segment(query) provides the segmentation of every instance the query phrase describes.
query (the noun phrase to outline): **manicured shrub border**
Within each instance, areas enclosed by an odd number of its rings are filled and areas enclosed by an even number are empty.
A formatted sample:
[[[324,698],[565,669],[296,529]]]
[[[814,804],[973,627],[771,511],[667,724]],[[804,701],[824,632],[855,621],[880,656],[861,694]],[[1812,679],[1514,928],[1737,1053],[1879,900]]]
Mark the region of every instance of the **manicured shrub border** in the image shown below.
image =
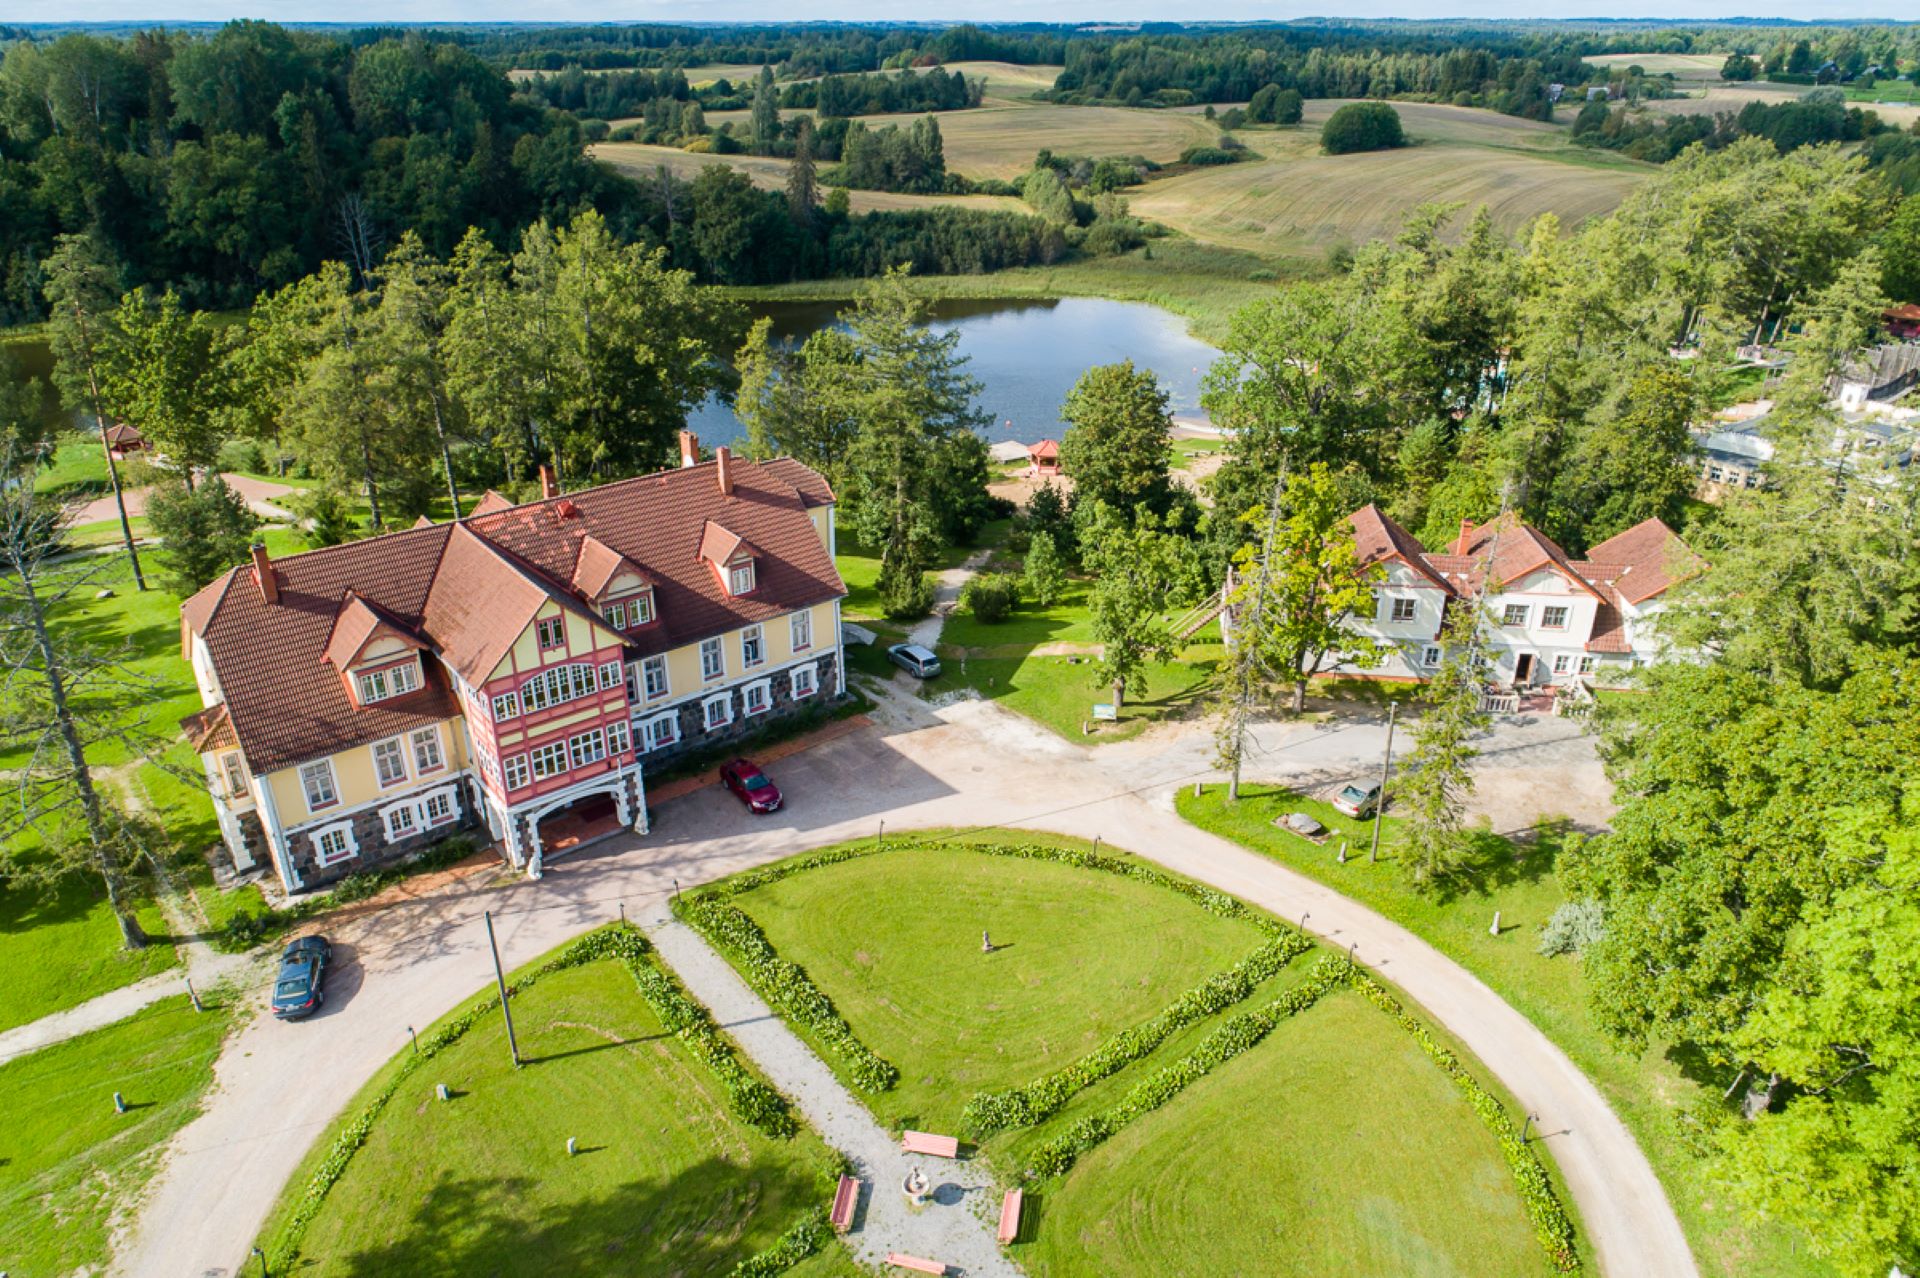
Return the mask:
[[[1175,892],[1216,916],[1249,923],[1271,939],[1254,957],[1274,965],[1234,997],[1227,996],[1252,958],[1189,993],[1153,1021],[1122,1034],[1073,1065],[1014,1092],[975,1098],[968,1106],[970,1124],[978,1104],[983,1133],[1042,1120],[1083,1088],[1145,1054],[1176,1029],[1240,1001],[1257,983],[1311,946],[1295,931],[1252,910],[1233,897],[1128,858],[1034,843],[1009,845],[908,840],[841,847],[784,861],[739,875],[672,901],[673,913],[733,959],[750,987],[804,1028],[844,1062],[856,1087],[873,1094],[889,1090],[898,1082],[899,1070],[863,1043],[801,966],[781,956],[751,917],[730,900],[804,871],[889,852],[942,849],[1029,860],[1044,860],[1123,877]],[[1268,950],[1273,946],[1298,946],[1275,963]],[[1006,1120],[1004,1114],[1037,1113],[1025,1122]],[[1212,1005],[1202,1013],[1183,1006],[1190,1002]],[[1160,1037],[1142,1046],[1157,1028]]]
[[[1512,1124],[1510,1114],[1463,1066],[1454,1052],[1434,1039],[1426,1027],[1407,1012],[1395,998],[1369,976],[1355,968],[1348,978],[1353,987],[1412,1036],[1420,1048],[1450,1079],[1498,1142],[1541,1246],[1555,1269],[1563,1273],[1577,1272],[1581,1266],[1575,1246],[1573,1226],[1541,1160]]]
[[[640,994],[667,1028],[718,1078],[741,1119],[772,1137],[789,1137],[798,1129],[783,1095],[748,1072],[704,1009],[652,962],[649,942],[632,928],[608,927],[579,938],[551,960],[509,984],[509,994],[517,995],[550,974],[605,959],[620,959],[634,978]],[[500,1006],[496,993],[430,1031],[418,1041],[418,1053],[404,1056],[394,1075],[340,1131],[272,1243],[274,1271],[285,1270],[295,1258],[306,1231],[397,1091],[422,1065],[462,1039],[481,1020]]]
[[[1349,963],[1343,958],[1324,956],[1314,965],[1305,981],[1283,993],[1263,1008],[1233,1016],[1207,1037],[1193,1052],[1146,1077],[1108,1110],[1084,1117],[1034,1152],[1032,1171],[1039,1176],[1059,1176],[1070,1170],[1081,1157],[1142,1116],[1166,1104],[1217,1067],[1260,1043],[1281,1022],[1308,1008],[1345,978]]]
[[[1151,1053],[1175,1033],[1245,1000],[1255,988],[1313,946],[1304,937],[1292,932],[1269,941],[1233,967],[1211,976],[1148,1021],[1122,1031],[1079,1060],[1020,1087],[1000,1092],[978,1092],[963,1111],[963,1122],[972,1134],[982,1138],[1002,1130],[1036,1125],[1059,1111],[1079,1092]]]
[[[816,1207],[809,1209],[767,1249],[737,1264],[731,1272],[733,1278],[769,1278],[782,1273],[818,1252],[831,1235],[827,1214],[823,1209]]]

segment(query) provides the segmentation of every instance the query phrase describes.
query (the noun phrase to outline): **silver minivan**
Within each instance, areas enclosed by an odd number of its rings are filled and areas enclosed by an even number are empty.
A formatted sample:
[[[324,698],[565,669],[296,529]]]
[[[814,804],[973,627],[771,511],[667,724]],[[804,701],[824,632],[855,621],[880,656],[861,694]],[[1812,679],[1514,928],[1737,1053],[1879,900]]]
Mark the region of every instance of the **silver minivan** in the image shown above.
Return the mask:
[[[887,648],[888,659],[903,669],[921,679],[930,679],[939,675],[943,669],[936,653],[919,644],[902,643]]]

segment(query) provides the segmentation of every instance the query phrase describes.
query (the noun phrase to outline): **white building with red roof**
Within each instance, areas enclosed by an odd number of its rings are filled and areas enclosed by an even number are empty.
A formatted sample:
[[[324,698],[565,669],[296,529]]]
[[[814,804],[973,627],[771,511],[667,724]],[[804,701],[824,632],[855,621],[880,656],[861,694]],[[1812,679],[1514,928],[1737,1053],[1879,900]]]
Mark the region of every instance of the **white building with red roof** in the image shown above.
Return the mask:
[[[1350,516],[1360,563],[1381,565],[1385,575],[1375,590],[1375,611],[1349,624],[1388,647],[1387,660],[1370,669],[1341,665],[1337,673],[1406,678],[1428,678],[1442,662],[1441,633],[1448,610],[1483,595],[1487,634],[1495,665],[1489,680],[1521,691],[1583,679],[1600,683],[1654,659],[1660,650],[1651,624],[1672,585],[1702,568],[1700,558],[1662,521],[1652,518],[1593,547],[1585,559],[1575,559],[1542,533],[1509,514],[1478,526],[1463,520],[1458,537],[1442,551],[1431,551],[1377,507],[1370,504]]]
[[[456,830],[484,828],[514,864],[537,876],[547,855],[620,828],[647,829],[643,768],[679,753],[722,744],[845,692],[839,608],[845,589],[834,565],[834,496],[820,475],[792,460],[745,462],[717,449],[714,461],[696,464],[692,436],[683,436],[683,468],[562,495],[548,482],[542,500],[518,505],[490,492],[468,516],[272,561],[263,548],[183,604],[182,641],[206,708],[181,724],[204,765],[221,832],[237,870],[268,864],[292,894],[407,855]]]

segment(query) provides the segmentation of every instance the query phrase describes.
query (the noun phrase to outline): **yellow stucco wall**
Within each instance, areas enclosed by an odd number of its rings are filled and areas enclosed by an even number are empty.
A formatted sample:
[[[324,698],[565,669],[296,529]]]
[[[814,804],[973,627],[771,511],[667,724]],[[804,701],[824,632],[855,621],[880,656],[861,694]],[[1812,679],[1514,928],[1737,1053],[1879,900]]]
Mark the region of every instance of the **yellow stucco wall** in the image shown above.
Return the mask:
[[[667,695],[645,704],[664,704],[710,688],[719,688],[739,681],[751,673],[779,668],[796,658],[791,642],[790,613],[762,624],[765,660],[750,672],[743,663],[744,628],[722,636],[726,670],[721,677],[713,680],[702,680],[700,676],[700,644],[695,643],[670,650],[667,654],[669,686]],[[811,607],[812,641],[807,653],[818,654],[834,647],[834,605],[830,602]]]
[[[449,719],[435,725],[445,763],[442,768],[423,777],[416,773],[411,744],[403,734],[401,741],[409,779],[392,786],[380,787],[375,776],[371,743],[360,744],[330,757],[340,801],[316,814],[308,808],[298,766],[277,771],[265,778],[282,825],[290,828],[333,813],[353,809],[453,775],[469,766],[459,719]]]

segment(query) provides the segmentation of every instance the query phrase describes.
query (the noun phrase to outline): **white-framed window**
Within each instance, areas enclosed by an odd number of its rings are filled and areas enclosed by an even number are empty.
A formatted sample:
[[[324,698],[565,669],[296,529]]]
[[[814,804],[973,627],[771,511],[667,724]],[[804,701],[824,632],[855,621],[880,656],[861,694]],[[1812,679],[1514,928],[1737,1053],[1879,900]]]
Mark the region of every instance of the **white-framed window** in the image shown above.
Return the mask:
[[[247,793],[247,781],[244,763],[238,751],[230,751],[221,756],[221,760],[227,794],[232,797],[241,797]]]
[[[545,669],[526,680],[521,686],[521,700],[527,712],[536,711],[594,694],[598,689],[596,666],[585,663],[571,663]]]
[[[765,657],[765,647],[762,627],[758,625],[746,627],[741,633],[741,644],[744,667],[750,669],[763,664]]]
[[[428,727],[413,731],[409,736],[417,774],[424,775],[438,770],[445,764],[438,727]]]
[[[1597,659],[1592,656],[1589,655],[1580,657],[1579,668],[1579,674],[1589,674],[1593,672],[1597,664]]]
[[[793,669],[790,675],[790,684],[792,696],[796,699],[807,697],[815,694],[818,687],[817,666],[809,664]]]
[[[382,812],[387,838],[392,841],[408,837],[419,831],[418,804],[411,802],[396,805]]]
[[[456,814],[452,791],[448,789],[432,792],[420,803],[421,812],[428,826],[437,826],[453,820]]]
[[[568,742],[572,766],[576,768],[583,767],[606,758],[606,743],[604,731],[598,729],[572,736]]]
[[[810,611],[800,611],[790,617],[790,646],[792,651],[801,652],[810,649],[812,640]]]
[[[1553,658],[1552,668],[1555,675],[1563,675],[1570,672],[1573,660],[1569,654],[1556,654]]]
[[[704,728],[709,731],[729,725],[733,721],[732,700],[730,693],[722,693],[704,700],[702,707]]]
[[[702,641],[700,648],[701,675],[703,680],[709,681],[723,677],[725,672],[724,645],[722,637],[715,637]]]
[[[649,751],[676,743],[679,739],[679,717],[677,712],[668,712],[645,720],[640,726],[641,750]]]
[[[359,699],[363,705],[403,695],[420,687],[420,676],[417,661],[410,661],[404,664],[380,670],[360,672],[355,676]]]
[[[384,788],[406,781],[408,775],[404,752],[398,737],[373,743],[372,753],[378,783]]]
[[[533,748],[529,754],[532,772],[535,779],[543,779],[563,772],[567,769],[566,754],[566,746],[564,742],[552,742]]]
[[[751,592],[755,586],[755,571],[753,562],[749,560],[732,565],[729,570],[729,593],[735,596],[740,596]]]
[[[743,711],[745,715],[751,716],[766,712],[771,708],[770,680],[763,679],[747,685],[742,689]]]
[[[668,695],[669,685],[667,661],[664,654],[646,658],[641,664],[642,678],[642,689],[645,699],[651,701]]]
[[[606,728],[607,748],[608,755],[621,756],[627,753],[630,747],[630,726],[626,721],[610,723]]]
[[[519,698],[517,693],[510,691],[491,697],[492,718],[497,722],[515,717],[519,714]]]
[[[1531,606],[1524,604],[1514,604],[1510,603],[1504,606],[1502,625],[1506,627],[1526,627]]]
[[[1415,618],[1417,606],[1416,600],[1409,598],[1393,598],[1390,602],[1390,621],[1396,623],[1412,622]]]
[[[309,810],[316,811],[333,805],[338,802],[337,786],[330,760],[321,759],[301,766],[300,776]]]
[[[536,623],[537,643],[542,650],[560,647],[564,642],[564,618],[560,617],[540,618]]]
[[[626,601],[630,626],[635,628],[649,624],[653,619],[653,597],[650,589]]]
[[[1421,659],[1421,666],[1428,668],[1434,668],[1440,666],[1442,659],[1442,649],[1435,645],[1429,645],[1422,648]]]
[[[312,831],[310,835],[318,866],[327,867],[357,855],[358,849],[350,821],[343,821]]]
[[[531,781],[527,756],[523,754],[517,754],[506,759],[502,765],[503,781],[508,790],[517,790],[525,788]]]
[[[1540,624],[1542,628],[1551,629],[1565,629],[1568,623],[1569,607],[1562,605],[1549,605],[1543,607]]]
[[[600,668],[600,686],[602,690],[609,690],[620,685],[622,681],[622,663],[615,661],[602,664]]]
[[[625,630],[628,626],[628,604],[624,601],[617,601],[608,604],[603,611],[603,615],[610,626],[617,630]]]

